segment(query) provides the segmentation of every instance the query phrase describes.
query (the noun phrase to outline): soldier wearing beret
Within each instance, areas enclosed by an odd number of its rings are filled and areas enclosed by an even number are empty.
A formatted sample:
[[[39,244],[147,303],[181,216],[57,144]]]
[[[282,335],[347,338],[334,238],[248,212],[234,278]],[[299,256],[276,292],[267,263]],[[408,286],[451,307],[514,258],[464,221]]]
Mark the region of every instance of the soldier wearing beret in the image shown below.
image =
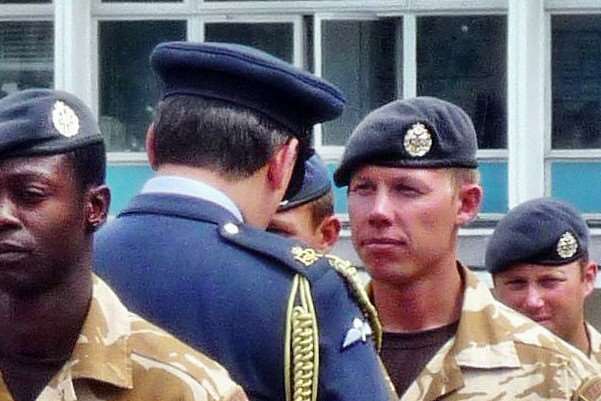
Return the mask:
[[[102,138],[91,111],[78,99],[65,92],[42,89],[17,92],[0,100],[0,316],[3,322],[0,326],[0,398],[4,400],[27,401],[40,400],[136,400],[158,399],[166,401],[222,400],[243,401],[247,399],[242,390],[216,362],[184,345],[172,336],[129,312],[106,284],[92,273],[92,241],[95,230],[105,221],[110,198],[109,191],[104,183],[106,158]]]
[[[312,125],[338,117],[345,103],[337,88],[274,57],[249,47],[228,44],[172,42],[158,45],[151,54],[151,64],[163,87],[162,99],[147,136],[147,154],[156,174],[121,214],[101,231],[96,243],[98,271],[123,293],[132,308],[209,353],[226,367],[253,400],[387,400],[388,390],[375,352],[380,330],[374,310],[354,278],[355,272],[349,263],[264,230],[284,197],[291,200],[302,183],[305,162],[311,154],[310,143]]]
[[[525,202],[513,208],[498,224],[488,244],[486,254],[486,265],[493,278],[495,294],[499,300],[544,326],[589,356],[594,363],[601,364],[601,334],[584,320],[584,302],[593,290],[597,273],[597,264],[589,258],[588,247],[590,234],[586,223],[577,210],[567,203],[549,198],[540,198]]]
[[[334,200],[331,182],[328,176],[327,167],[316,153],[305,164],[305,174],[301,188],[294,196],[281,202],[276,214],[272,218],[266,230],[271,232],[300,240],[321,252],[328,252],[335,244],[339,237],[341,226],[340,220],[336,216],[334,212]]]
[[[402,400],[541,400],[599,399],[601,379],[592,373],[596,369],[586,358],[552,334],[494,299],[488,288],[456,258],[457,231],[477,215],[483,192],[478,182],[476,151],[476,135],[470,118],[457,106],[437,98],[419,97],[389,103],[369,114],[356,128],[347,143],[342,161],[333,177],[338,186],[348,186],[348,202],[353,244],[372,277],[370,291],[384,329],[382,358]]]

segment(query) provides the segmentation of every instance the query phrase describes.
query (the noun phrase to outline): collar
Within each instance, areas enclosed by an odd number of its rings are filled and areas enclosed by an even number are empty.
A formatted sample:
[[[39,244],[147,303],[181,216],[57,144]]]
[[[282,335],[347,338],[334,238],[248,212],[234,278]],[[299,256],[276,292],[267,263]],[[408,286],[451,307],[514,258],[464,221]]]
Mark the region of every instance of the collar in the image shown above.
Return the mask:
[[[233,214],[240,222],[244,221],[243,217],[239,209],[230,197],[228,197],[225,193],[210,185],[200,181],[188,178],[176,176],[155,176],[146,182],[142,189],[141,193],[165,193],[183,195],[197,198],[209,201],[218,204]]]
[[[109,384],[120,388],[133,389],[132,364],[128,347],[128,340],[131,332],[129,313],[109,287],[98,277],[94,276],[93,295],[89,311],[72,354],[69,360],[47,386],[44,392],[49,391],[72,395],[69,399],[76,399],[73,381],[77,379],[89,379]]]
[[[594,362],[601,365],[601,333],[594,328],[590,323],[586,322],[585,325],[585,329],[586,329],[590,344],[590,353],[589,358]]]

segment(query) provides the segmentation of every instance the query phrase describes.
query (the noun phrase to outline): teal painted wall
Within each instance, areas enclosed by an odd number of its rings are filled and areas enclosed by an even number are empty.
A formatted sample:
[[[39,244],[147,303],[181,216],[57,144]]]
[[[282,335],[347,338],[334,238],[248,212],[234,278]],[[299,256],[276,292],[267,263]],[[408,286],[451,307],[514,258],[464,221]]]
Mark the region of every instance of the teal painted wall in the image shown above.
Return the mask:
[[[597,162],[553,162],[551,166],[551,180],[552,196],[562,199],[572,204],[583,213],[601,213],[601,179],[601,163]]]
[[[153,176],[153,172],[147,164],[119,164],[117,165],[109,165],[107,173],[107,181],[112,193],[110,214],[115,215],[124,208],[132,197],[139,192],[146,180]],[[489,213],[504,213],[507,209],[507,164],[503,162],[480,162],[480,170],[485,193],[482,212]],[[347,207],[346,187],[342,188],[334,188],[336,213],[346,213]],[[336,168],[335,163],[328,163],[328,169],[331,176]],[[597,178],[601,173],[601,165],[597,165]],[[597,199],[601,199],[601,187],[597,187],[599,195]]]

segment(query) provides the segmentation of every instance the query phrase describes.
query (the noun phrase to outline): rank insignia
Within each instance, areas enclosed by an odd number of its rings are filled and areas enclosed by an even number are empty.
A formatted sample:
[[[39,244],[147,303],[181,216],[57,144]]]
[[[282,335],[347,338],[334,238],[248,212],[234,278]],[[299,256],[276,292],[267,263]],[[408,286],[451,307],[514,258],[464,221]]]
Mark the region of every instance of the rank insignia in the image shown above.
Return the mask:
[[[569,232],[565,232],[560,238],[557,243],[556,249],[558,254],[561,258],[566,259],[571,257],[575,255],[578,249],[578,243],[576,239],[573,234]]]
[[[352,327],[348,330],[345,336],[342,346],[343,350],[358,342],[363,342],[364,344],[367,340],[367,337],[373,334],[372,330],[369,324],[359,318],[354,318],[352,323]]]
[[[69,138],[78,134],[80,126],[79,119],[73,109],[63,102],[58,100],[54,105],[52,112],[52,122],[56,130],[62,135]]]
[[[408,154],[414,157],[422,157],[430,151],[432,144],[432,138],[431,134],[423,123],[415,123],[407,131],[404,138],[404,147]]]
[[[324,255],[311,248],[293,247],[290,252],[294,255],[294,259],[298,261],[307,267],[312,265],[320,259]]]

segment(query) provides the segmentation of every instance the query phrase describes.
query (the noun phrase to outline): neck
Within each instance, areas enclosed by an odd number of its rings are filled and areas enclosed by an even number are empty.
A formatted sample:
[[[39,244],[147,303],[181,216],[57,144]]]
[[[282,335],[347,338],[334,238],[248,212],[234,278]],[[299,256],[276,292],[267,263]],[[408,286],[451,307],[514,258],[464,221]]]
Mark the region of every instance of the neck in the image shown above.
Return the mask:
[[[585,355],[590,356],[591,348],[590,341],[584,320],[577,326],[577,328],[573,334],[569,337],[564,339],[565,340],[577,348],[585,354]]]
[[[448,325],[458,320],[460,316],[463,298],[463,290],[462,279],[455,260],[439,269],[432,269],[426,277],[420,277],[415,280],[408,280],[404,284],[372,281],[374,299],[384,331],[397,333],[423,331]]]
[[[171,175],[183,177],[203,182],[223,192],[235,203],[244,217],[245,223],[260,228],[265,228],[277,208],[279,201],[266,183],[266,172],[264,167],[250,177],[241,179],[229,179],[218,173],[207,169],[181,165],[167,164],[163,164],[157,170],[157,175]]]
[[[64,282],[38,293],[30,292],[17,294],[5,292],[0,292],[0,317],[4,323],[0,326],[0,352],[4,357],[27,360],[51,360],[64,358],[70,354],[77,340],[83,323],[87,314],[92,292],[92,276],[89,269],[79,269],[77,274]]]

